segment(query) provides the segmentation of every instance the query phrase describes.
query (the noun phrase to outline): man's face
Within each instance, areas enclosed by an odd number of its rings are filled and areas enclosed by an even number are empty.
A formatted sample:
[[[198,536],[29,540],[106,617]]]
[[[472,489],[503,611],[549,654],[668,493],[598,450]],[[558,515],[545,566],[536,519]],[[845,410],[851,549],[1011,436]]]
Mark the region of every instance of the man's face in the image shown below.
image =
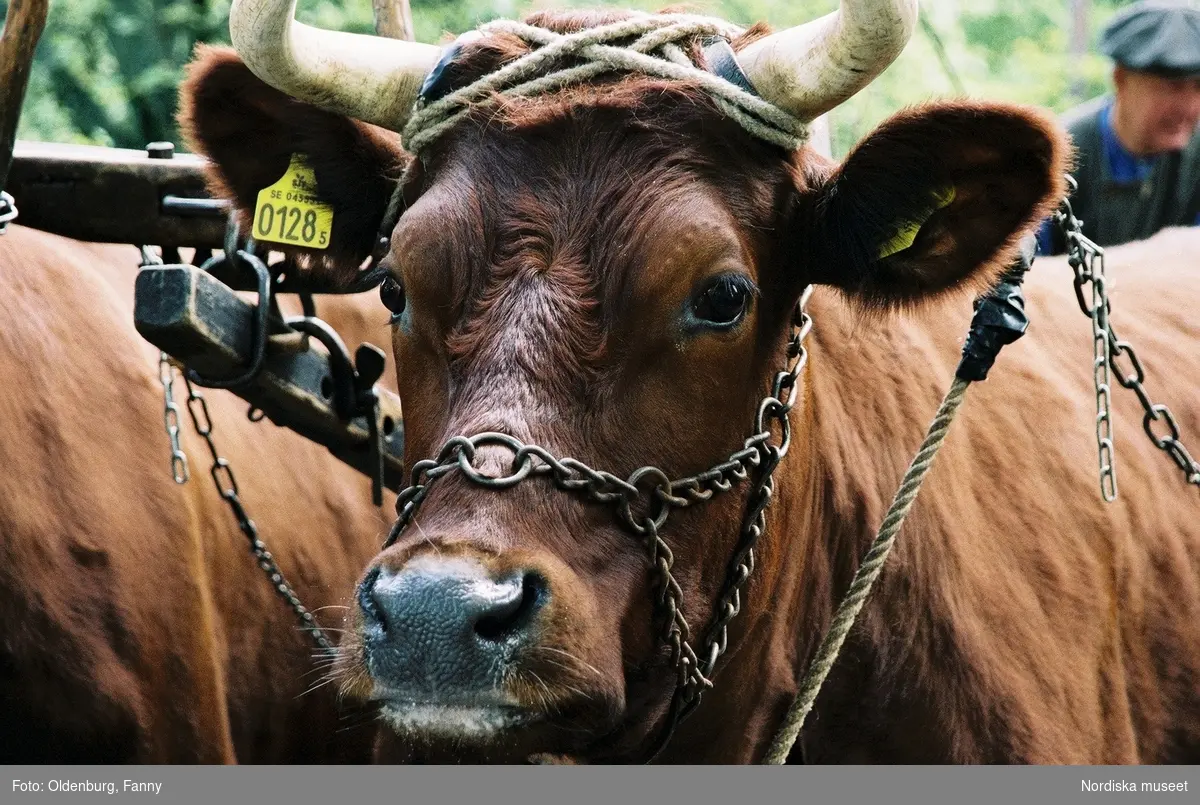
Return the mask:
[[[1142,155],[1156,154],[1185,148],[1200,122],[1200,77],[1170,78],[1117,66],[1114,72],[1118,111],[1117,129],[1124,145],[1132,151]]]

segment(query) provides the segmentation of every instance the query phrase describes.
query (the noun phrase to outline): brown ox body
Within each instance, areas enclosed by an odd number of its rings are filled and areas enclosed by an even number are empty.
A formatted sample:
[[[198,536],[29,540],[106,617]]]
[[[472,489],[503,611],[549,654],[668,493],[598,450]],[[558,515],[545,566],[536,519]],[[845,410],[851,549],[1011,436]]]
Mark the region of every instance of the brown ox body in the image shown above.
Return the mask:
[[[467,118],[425,151],[403,180],[405,210],[393,232],[383,299],[391,307],[409,463],[436,456],[449,438],[496,430],[622,477],[651,464],[677,479],[709,469],[741,446],[784,355],[792,309],[806,284],[816,284],[806,366],[755,569],[708,694],[657,759],[667,762],[750,762],[761,758],[954,372],[974,293],[996,280],[1019,241],[1058,202],[1068,155],[1062,133],[1040,111],[971,101],[930,105],[897,114],[834,166],[805,148],[791,154],[752,138],[688,85],[628,76],[503,104]],[[1097,491],[1090,334],[1062,265],[1040,260],[1028,284],[1033,332],[1003,354],[990,380],[973,388],[877,586],[812,712],[793,758],[811,762],[1193,763],[1200,758],[1200,523],[1195,497],[1141,433],[1132,395],[1116,394],[1121,501],[1105,506]],[[546,752],[595,763],[646,760],[676,684],[653,604],[655,576],[640,540],[605,507],[562,492],[543,476],[501,491],[479,487],[454,472],[433,483],[411,526],[367,567],[342,645],[343,689],[381,705],[380,759],[511,761]],[[395,172],[408,158],[388,134],[285,96],[257,79],[230,53],[202,56],[184,92],[192,139],[217,164],[220,187],[248,211],[296,151],[308,155],[336,221],[325,265],[347,275],[371,249]],[[1200,409],[1187,384],[1200,379],[1200,355],[1187,317],[1200,297],[1194,265],[1140,257],[1114,265],[1116,322],[1155,367],[1154,394],[1172,403],[1185,433],[1200,433]],[[663,529],[694,641],[702,635],[727,572],[750,487],[747,483],[673,514]],[[451,90],[526,52],[524,42],[498,34],[465,46],[448,72]],[[508,473],[513,453],[490,447],[472,459],[488,475]],[[536,23],[570,32],[600,19],[584,14],[537,16]]]
[[[371,731],[339,708],[330,685],[305,693],[323,678],[315,647],[253,560],[248,543],[210,481],[208,454],[183,410],[181,427],[193,477],[181,487],[170,478],[157,351],[133,327],[133,288],[139,254],[133,248],[84,244],[15,225],[0,240],[0,466],[0,748],[0,763],[178,763],[363,761]],[[303,602],[326,624],[336,623],[360,568],[376,550],[385,521],[370,504],[368,482],[319,447],[280,427],[247,421],[247,404],[225,391],[203,390],[211,410],[215,440],[235,470],[245,506]],[[360,340],[378,340],[386,318],[349,300],[322,304],[320,312],[342,329],[352,349]],[[176,380],[176,401],[183,407],[187,390]]]

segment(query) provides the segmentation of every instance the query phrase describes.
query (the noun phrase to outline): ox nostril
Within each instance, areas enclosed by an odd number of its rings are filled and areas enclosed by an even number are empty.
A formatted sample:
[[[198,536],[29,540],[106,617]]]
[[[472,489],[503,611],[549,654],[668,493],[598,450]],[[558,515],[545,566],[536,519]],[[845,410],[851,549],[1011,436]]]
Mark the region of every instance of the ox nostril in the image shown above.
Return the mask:
[[[367,574],[359,586],[357,593],[357,598],[359,606],[364,618],[365,625],[387,631],[387,621],[384,611],[376,597],[376,585],[382,569],[377,566]]]
[[[486,641],[500,642],[523,633],[545,601],[547,589],[544,579],[536,573],[528,572],[522,577],[520,587],[516,594],[506,601],[499,602],[474,623],[474,631],[480,638]]]

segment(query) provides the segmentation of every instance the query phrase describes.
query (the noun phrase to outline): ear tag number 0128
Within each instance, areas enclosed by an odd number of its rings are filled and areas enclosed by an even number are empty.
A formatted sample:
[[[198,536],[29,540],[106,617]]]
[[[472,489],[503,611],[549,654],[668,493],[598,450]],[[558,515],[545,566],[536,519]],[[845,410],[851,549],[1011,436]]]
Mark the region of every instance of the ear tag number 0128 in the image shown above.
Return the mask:
[[[254,215],[253,236],[258,240],[324,250],[329,245],[333,219],[332,208],[319,202],[314,171],[305,162],[303,155],[293,153],[288,169],[280,179],[258,193]]]

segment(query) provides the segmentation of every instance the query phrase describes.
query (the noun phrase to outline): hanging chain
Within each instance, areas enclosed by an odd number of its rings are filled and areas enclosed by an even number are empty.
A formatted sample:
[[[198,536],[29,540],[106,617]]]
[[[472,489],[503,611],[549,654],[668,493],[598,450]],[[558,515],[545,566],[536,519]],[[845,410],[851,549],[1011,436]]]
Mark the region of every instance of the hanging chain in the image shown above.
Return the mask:
[[[275,590],[294,612],[319,649],[331,654],[336,648],[317,623],[314,617],[300,601],[275,561],[274,557],[260,537],[256,525],[249,517],[241,501],[237,482],[228,460],[220,455],[213,438],[213,426],[206,399],[184,371],[181,375],[187,390],[187,407],[196,433],[203,438],[212,458],[210,474],[221,498],[226,502],[237,520],[240,529],[247,539],[259,566],[267,576]],[[175,369],[168,354],[160,351],[159,378],[164,390],[164,422],[170,442],[172,476],[177,484],[185,484],[190,478],[188,459],[180,444],[180,412],[174,398]],[[142,267],[164,264],[162,260],[149,246],[141,246]]]
[[[1110,343],[1111,331],[1103,250],[1079,231],[1081,223],[1071,215],[1068,201],[1063,220],[1068,262],[1075,274],[1074,286],[1080,310],[1091,319],[1093,340],[1093,375],[1097,413],[1095,423],[1098,452],[1101,494],[1106,501],[1113,502],[1118,495],[1114,448],[1110,373],[1111,359]],[[1091,300],[1087,301],[1085,290],[1090,283]]]
[[[222,499],[226,502],[236,518],[240,529],[248,540],[259,566],[268,577],[275,590],[296,614],[318,647],[325,652],[334,652],[334,646],[317,623],[313,615],[301,603],[275,561],[274,557],[260,537],[256,525],[247,514],[240,498],[238,485],[231,466],[226,458],[220,455],[213,438],[213,427],[206,399],[185,373],[183,377],[188,393],[187,407],[197,434],[203,438],[212,459],[210,474]]]
[[[164,426],[169,440],[170,450],[170,463],[173,480],[178,484],[186,484],[190,477],[188,458],[181,445],[180,410],[174,399],[174,388],[175,368],[169,355],[164,351],[160,351],[159,360],[159,380],[164,392],[164,406],[163,410]],[[143,246],[139,248],[143,258],[138,269],[153,265],[163,265],[162,259],[148,246]]]
[[[170,442],[172,475],[176,484],[186,484],[190,477],[190,473],[187,454],[182,450],[180,436],[180,410],[174,399],[174,382],[175,369],[168,354],[160,351],[159,370],[159,378],[164,391],[164,424]]]
[[[694,675],[691,684],[676,690],[681,702],[680,718],[685,717],[697,706],[704,691],[712,686],[710,679],[717,660],[727,649],[728,625],[741,611],[742,591],[755,569],[754,547],[766,528],[766,511],[772,499],[774,487],[773,473],[790,448],[791,436],[789,415],[795,404],[799,388],[799,378],[809,358],[803,343],[813,324],[805,308],[813,288],[807,285],[795,309],[788,343],[786,368],[776,373],[770,395],[761,401],[755,420],[755,439],[763,438],[758,447],[759,475],[752,485],[740,532],[739,542],[729,562],[723,588],[717,599],[713,619],[705,636],[705,660]],[[770,443],[771,425],[778,425],[782,439],[778,445]]]
[[[1167,453],[1183,473],[1187,483],[1200,487],[1200,466],[1181,441],[1179,427],[1170,409],[1164,404],[1154,402],[1144,388],[1145,372],[1139,357],[1131,344],[1118,338],[1110,322],[1111,309],[1104,270],[1104,249],[1082,234],[1082,222],[1075,216],[1067,198],[1053,217],[1064,235],[1068,262],[1075,274],[1074,287],[1081,311],[1092,320],[1094,348],[1094,377],[1097,401],[1097,439],[1099,454],[1101,491],[1105,500],[1111,502],[1117,498],[1115,455],[1112,435],[1110,370],[1115,375],[1118,383],[1136,394],[1144,410],[1143,427],[1146,435],[1155,446]],[[1091,304],[1086,301],[1086,287],[1091,284]],[[1078,187],[1072,177],[1067,178],[1072,192]],[[1156,422],[1167,431],[1161,435],[1155,432]],[[1128,371],[1120,364],[1128,359]]]
[[[1106,501],[1111,502],[1117,498],[1117,485],[1114,446],[1110,374],[1111,356],[1109,342],[1112,335],[1108,316],[1109,308],[1104,270],[1103,252],[1091,255],[1088,268],[1091,274],[1092,292],[1091,316],[1093,336],[1093,375],[1097,409],[1096,426],[1101,492]]]

